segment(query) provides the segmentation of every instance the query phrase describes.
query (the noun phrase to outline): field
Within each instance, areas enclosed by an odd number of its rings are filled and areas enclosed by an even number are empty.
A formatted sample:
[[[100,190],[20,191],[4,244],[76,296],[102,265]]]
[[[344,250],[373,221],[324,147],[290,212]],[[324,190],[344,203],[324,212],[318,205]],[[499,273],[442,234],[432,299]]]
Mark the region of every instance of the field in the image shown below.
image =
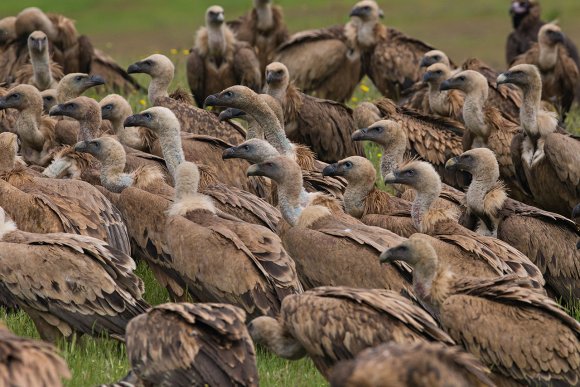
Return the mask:
[[[24,6],[37,6],[46,11],[60,12],[76,20],[78,30],[91,38],[94,44],[114,57],[124,66],[155,52],[166,54],[175,62],[178,72],[173,87],[186,86],[184,72],[185,51],[191,46],[195,30],[203,23],[204,11],[208,6],[218,3],[224,7],[228,20],[240,15],[250,6],[251,0],[224,0],[220,2],[204,0],[174,0],[167,2],[152,0],[126,0],[121,2],[112,0],[65,0],[53,1],[5,0],[0,2],[0,17],[16,14]],[[507,12],[509,0],[476,0],[471,2],[412,0],[379,0],[385,13],[384,23],[394,26],[445,51],[457,62],[471,56],[477,56],[498,69],[504,68],[504,48],[505,38],[511,27]],[[66,386],[90,386],[117,381],[127,373],[128,365],[123,346],[106,338],[95,339],[83,337],[70,343],[59,343],[59,348],[68,363],[74,376]],[[345,22],[354,0],[317,0],[303,1],[281,0],[276,2],[284,7],[287,22],[291,31],[321,27]],[[288,363],[258,349],[258,363],[261,385],[266,386],[324,386],[325,382],[308,359]],[[574,23],[580,16],[580,2],[576,0],[544,0],[544,19],[559,19],[563,28],[576,42],[580,42],[580,24]],[[168,301],[167,293],[158,286],[148,268],[140,262],[138,270],[146,285],[145,299],[153,305]],[[29,318],[22,312],[10,316],[0,309],[0,316],[15,333],[24,336],[39,337]],[[365,80],[367,86],[358,89],[350,104],[379,97],[371,84]],[[134,95],[129,98],[135,110],[141,110],[146,103],[145,95]],[[577,109],[569,118],[568,127],[577,131],[580,126],[580,113]],[[370,159],[377,160],[380,156],[378,149],[367,146],[367,153]],[[571,312],[580,319],[580,306]],[[146,77],[137,77],[145,85]]]

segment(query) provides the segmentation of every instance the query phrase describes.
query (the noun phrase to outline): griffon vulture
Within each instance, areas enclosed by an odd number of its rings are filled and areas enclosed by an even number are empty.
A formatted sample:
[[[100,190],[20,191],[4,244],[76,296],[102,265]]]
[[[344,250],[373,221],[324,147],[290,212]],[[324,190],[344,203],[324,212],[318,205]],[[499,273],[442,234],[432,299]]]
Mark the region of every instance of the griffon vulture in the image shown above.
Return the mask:
[[[520,115],[520,121],[524,131],[514,138],[510,149],[517,180],[524,186],[528,187],[534,199],[542,209],[558,213],[567,217],[580,199],[580,140],[563,133],[559,133],[558,122],[555,114],[547,112],[541,109],[542,82],[540,72],[536,66],[524,64],[513,67],[507,72],[498,77],[498,83],[512,83],[521,88],[524,94],[524,102]]]
[[[253,0],[254,7],[250,12],[233,21],[227,22],[227,26],[234,32],[237,40],[246,42],[255,48],[260,64],[260,73],[264,74],[265,69],[268,64],[274,61],[276,49],[290,37],[284,20],[282,8],[278,6],[273,6],[271,0]]]
[[[197,386],[245,386],[254,387],[258,386],[258,374],[254,346],[245,325],[246,318],[244,311],[231,305],[217,304],[209,304],[169,303],[156,306],[147,312],[131,320],[127,326],[126,333],[127,354],[133,372],[138,380],[136,384],[148,385]]]
[[[273,62],[266,67],[266,85],[265,92],[277,99],[284,109],[284,125],[287,136],[292,141],[309,146],[315,153],[319,159],[325,162],[335,162],[343,158],[350,156],[363,154],[362,146],[349,140],[350,136],[356,129],[351,109],[340,103],[328,100],[321,100],[302,93],[291,83],[287,67],[279,62]]]
[[[403,261],[414,267],[413,280],[415,291],[424,303],[432,305],[440,319],[442,325],[452,338],[489,367],[509,381],[526,385],[545,384],[577,385],[580,381],[580,324],[543,293],[528,279],[509,276],[492,279],[466,278],[451,272],[445,264],[439,262],[437,254],[422,234],[416,234],[399,246],[385,251],[380,257],[383,262]]]
[[[309,355],[318,369],[327,379],[331,370],[339,361],[352,359],[363,350],[388,341],[404,345],[434,341],[449,344],[454,344],[450,337],[440,329],[430,315],[407,299],[392,291],[375,289],[363,289],[343,287],[320,287],[301,294],[289,296],[283,301],[280,315],[276,318],[263,316],[255,319],[249,324],[249,332],[256,343],[263,344],[278,356],[287,359],[295,360]]]
[[[22,66],[16,74],[15,79],[15,83],[19,84],[24,83],[30,84],[42,91],[57,87],[59,81],[64,75],[60,66],[50,60],[48,43],[48,39],[45,33],[41,31],[34,31],[28,38],[28,50],[30,58],[30,64]]]
[[[456,387],[472,386],[481,387],[486,386],[490,387],[495,385],[490,379],[490,371],[477,358],[458,347],[452,347],[436,342],[418,342],[411,345],[389,342],[363,351],[352,360],[339,363],[333,368],[330,378],[331,387]]]
[[[105,333],[122,340],[126,326],[130,319],[146,311],[149,307],[142,299],[144,288],[142,280],[132,272],[137,268],[132,258],[99,239],[79,235],[59,233],[49,234],[30,233],[18,230],[15,223],[7,217],[3,209],[0,209],[1,238],[0,247],[0,291],[11,295],[22,309],[31,317],[41,337],[46,340],[55,342],[59,337],[69,338],[75,333],[97,335]]]
[[[194,107],[192,104],[179,98],[176,99],[168,94],[168,88],[174,77],[175,68],[172,62],[166,56],[159,54],[155,54],[129,66],[128,73],[143,73],[148,74],[151,78],[148,90],[148,98],[150,103],[155,106],[165,107],[171,109],[179,120],[181,130],[191,133],[216,137],[231,144],[235,145],[244,141],[244,134],[243,129],[234,123],[220,122],[217,115],[202,109]],[[175,94],[183,94],[179,90]]]
[[[510,244],[528,256],[542,272],[548,286],[558,297],[568,301],[580,298],[580,268],[577,264],[580,260],[580,251],[575,248],[574,243],[580,236],[580,232],[570,220],[560,215],[540,210],[508,198],[504,185],[499,180],[499,168],[493,152],[485,148],[479,148],[468,151],[448,161],[446,167],[467,171],[474,177],[465,197],[465,203],[468,215],[474,218],[474,229],[480,234],[496,237]]]
[[[207,96],[218,92],[228,87],[239,84],[247,86],[257,92],[262,84],[262,74],[259,60],[252,46],[246,42],[238,41],[233,33],[224,22],[224,9],[219,6],[213,6],[207,9],[205,18],[206,26],[200,28],[197,32],[195,44],[187,59],[187,78],[189,86],[198,106],[202,107]]]
[[[580,73],[578,65],[570,55],[564,45],[564,35],[558,25],[550,23],[541,27],[538,34],[538,43],[534,44],[529,50],[514,59],[512,66],[520,64],[531,64],[537,66],[540,71],[542,80],[542,99],[550,102],[554,104],[559,108],[562,121],[565,119],[576,96],[576,91],[580,82]]]

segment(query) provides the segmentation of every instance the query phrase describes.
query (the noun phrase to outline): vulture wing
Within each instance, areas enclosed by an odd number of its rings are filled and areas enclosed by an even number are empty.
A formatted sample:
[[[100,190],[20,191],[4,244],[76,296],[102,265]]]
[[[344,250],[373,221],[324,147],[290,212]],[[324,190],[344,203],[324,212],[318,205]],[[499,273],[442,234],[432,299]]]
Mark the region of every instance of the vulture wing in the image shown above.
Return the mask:
[[[204,106],[204,101],[202,97],[206,95],[205,88],[205,65],[204,60],[196,49],[192,48],[187,58],[186,67],[186,73],[189,87],[197,105],[201,108]]]
[[[234,49],[234,72],[237,83],[238,84],[246,86],[256,92],[260,92],[262,85],[262,76],[260,63],[252,46],[245,42],[236,42]]]

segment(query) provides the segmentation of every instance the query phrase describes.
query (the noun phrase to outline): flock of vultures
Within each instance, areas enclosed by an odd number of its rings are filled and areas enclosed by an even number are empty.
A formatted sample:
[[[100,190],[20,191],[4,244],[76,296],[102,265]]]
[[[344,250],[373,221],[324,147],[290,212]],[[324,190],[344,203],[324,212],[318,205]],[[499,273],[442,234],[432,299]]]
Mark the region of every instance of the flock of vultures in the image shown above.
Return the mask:
[[[0,156],[0,301],[10,314],[20,310],[31,316],[43,342],[19,337],[0,327],[0,384],[12,386],[59,386],[71,373],[50,342],[79,335],[109,336],[125,343],[132,371],[114,386],[257,386],[256,344],[287,360],[309,357],[332,386],[461,386],[580,385],[580,324],[563,308],[579,304],[580,292],[580,172],[580,139],[569,133],[564,121],[580,90],[577,49],[556,24],[541,22],[539,4],[533,0],[512,1],[510,12],[514,28],[507,45],[508,70],[501,74],[474,57],[459,65],[441,51],[384,25],[378,3],[367,0],[354,4],[347,24],[288,35],[281,9],[267,0],[255,0],[253,9],[236,21],[226,22],[223,8],[210,6],[185,64],[190,91],[168,89],[176,72],[171,60],[160,54],[148,56],[123,69],[78,32],[69,18],[30,7],[0,21]],[[145,262],[173,302],[155,306],[143,301],[144,283],[135,273],[136,261]],[[344,105],[366,75],[384,97],[352,108]],[[147,73],[149,109],[134,113],[125,97],[142,89],[130,74]],[[375,166],[364,156],[363,141],[375,142],[382,150],[378,174],[393,194],[377,189]],[[98,101],[82,95],[89,87],[115,92]]]

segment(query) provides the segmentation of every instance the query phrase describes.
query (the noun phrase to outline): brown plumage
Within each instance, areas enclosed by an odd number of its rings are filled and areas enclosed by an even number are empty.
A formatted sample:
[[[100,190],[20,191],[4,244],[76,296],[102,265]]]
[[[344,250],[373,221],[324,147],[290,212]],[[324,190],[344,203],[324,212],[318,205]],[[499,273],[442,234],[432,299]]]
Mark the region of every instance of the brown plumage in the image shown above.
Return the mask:
[[[445,63],[435,63],[427,68],[423,77],[424,82],[428,84],[428,91],[426,95],[428,102],[429,111],[437,115],[450,118],[461,122],[463,118],[462,114],[464,98],[461,92],[455,90],[441,91],[440,86],[445,80],[449,79],[452,75],[451,69]]]
[[[0,49],[2,49],[11,41],[16,38],[16,31],[15,27],[16,17],[14,16],[7,16],[0,19]]]
[[[343,158],[354,155],[362,155],[363,151],[360,145],[350,141],[350,136],[356,129],[351,109],[340,103],[328,100],[323,100],[308,96],[302,93],[291,83],[287,67],[279,62],[273,62],[266,67],[266,93],[276,98],[284,109],[284,125],[288,138],[292,141],[309,146],[316,154],[319,159],[326,162],[335,162]]]
[[[41,94],[43,101],[43,113],[47,115],[49,114],[50,109],[58,103],[57,100],[57,90],[55,89],[49,89],[42,91]]]
[[[439,195],[441,187],[439,176],[429,163],[420,161],[412,161],[402,165],[384,178],[386,183],[406,184],[417,192],[411,211],[413,223],[418,231],[431,236],[448,245],[445,254],[438,250],[440,258],[456,273],[479,278],[491,278],[503,275],[515,273],[522,277],[531,277],[543,286],[544,280],[540,271],[524,254],[502,241],[490,237],[482,236],[462,226],[457,223],[458,214],[452,211],[433,208],[432,204]]]
[[[239,84],[247,86],[258,92],[262,84],[262,74],[259,60],[252,46],[246,42],[238,41],[233,33],[224,22],[224,9],[219,6],[213,6],[207,9],[205,18],[206,26],[201,28],[197,31],[195,43],[186,61],[187,77],[189,86],[198,106],[203,108],[203,103],[207,96],[218,92],[228,87]]]
[[[2,97],[0,97],[0,109],[4,109],[11,108],[19,111],[13,130],[17,133],[21,143],[21,153],[26,162],[37,165],[46,166],[50,162],[55,145],[56,146],[54,129],[56,124],[55,120],[42,114],[42,98],[39,91],[33,86],[29,85],[20,85],[11,89]]]
[[[433,306],[439,316],[442,325],[452,338],[493,370],[514,382],[532,385],[544,383],[558,385],[575,385],[579,384],[580,366],[580,325],[552,300],[536,289],[537,284],[526,279],[509,276],[492,279],[464,278],[457,272],[457,276],[438,260],[438,256],[423,235],[417,234],[399,246],[385,251],[381,256],[382,262],[403,261],[414,267],[413,278],[415,291],[422,301]]]
[[[435,387],[492,386],[496,385],[489,378],[490,371],[476,358],[457,347],[451,347],[435,342],[418,342],[409,346],[392,342],[367,349],[359,354],[354,360],[342,362],[335,366],[330,377],[330,387]]]
[[[196,300],[207,302],[221,302],[230,303],[244,309],[250,318],[265,315],[273,316],[279,313],[281,302],[286,295],[302,292],[302,286],[298,280],[294,263],[282,246],[282,242],[276,234],[264,227],[243,222],[238,219],[217,211],[210,197],[198,193],[199,173],[196,164],[185,162],[178,166],[175,173],[176,187],[176,195],[174,203],[169,209],[166,230],[167,245],[171,253],[172,260],[166,263],[169,269],[177,273],[186,291]]]
[[[524,132],[514,138],[511,144],[511,158],[515,167],[515,176],[520,184],[529,189],[534,200],[540,208],[568,217],[574,207],[580,200],[580,140],[565,133],[558,127],[556,115],[545,111],[541,109],[542,82],[539,70],[535,66],[525,64],[516,66],[498,77],[498,83],[513,83],[522,89],[524,93],[524,102],[520,115],[520,121]]]
[[[71,379],[71,374],[64,359],[59,356],[56,348],[45,342],[19,337],[14,334],[4,326],[0,326],[0,382],[4,385],[39,387],[47,386],[62,387],[62,379]]]
[[[537,66],[541,73],[542,77],[542,99],[553,103],[559,106],[562,120],[564,120],[572,105],[576,96],[577,85],[580,81],[580,72],[577,64],[571,56],[564,45],[564,35],[558,25],[552,23],[548,23],[541,27],[538,33],[538,43],[534,44],[528,51],[514,59],[512,66],[520,64],[531,64]]]
[[[51,61],[49,56],[48,39],[45,33],[41,31],[34,31],[28,38],[28,50],[31,63],[21,67],[15,75],[15,84],[25,83],[33,85],[42,91],[52,88],[56,88],[59,80],[64,76],[61,66]]]
[[[264,74],[265,68],[268,64],[274,61],[275,52],[278,47],[288,39],[289,35],[284,19],[282,8],[278,6],[273,6],[271,0],[254,0],[254,8],[246,14],[233,21],[227,22],[227,26],[234,32],[237,40],[246,42],[255,48],[260,64],[261,74]]]
[[[254,346],[245,325],[246,317],[244,311],[231,305],[215,304],[166,303],[154,307],[146,313],[135,318],[127,325],[126,340],[128,357],[133,371],[142,385],[162,385],[183,386],[200,385],[223,386],[228,385],[258,386],[258,376]]]
[[[479,234],[494,236],[510,244],[528,256],[542,272],[548,286],[558,297],[568,301],[580,298],[580,251],[575,248],[574,244],[580,235],[573,222],[562,216],[532,207],[508,198],[502,183],[498,181],[499,169],[493,152],[483,147],[466,152],[462,155],[448,161],[447,167],[464,170],[472,174],[473,179],[465,198],[465,203],[468,215],[475,218],[474,228]]]
[[[371,290],[343,287],[320,287],[298,295],[288,296],[283,302],[279,318],[261,317],[253,320],[249,326],[250,334],[257,343],[264,344],[278,356],[288,359],[297,359],[309,355],[320,372],[327,378],[331,369],[337,362],[354,358],[362,350],[386,342],[393,342],[406,345],[429,341],[441,341],[447,344],[453,344],[452,340],[440,329],[430,315],[393,291],[375,289]]]
[[[376,257],[383,246],[390,246],[400,242],[402,238],[386,230],[367,226],[344,214],[340,215],[316,201],[317,197],[303,201],[302,190],[302,179],[300,169],[294,161],[284,156],[279,156],[262,163],[252,165],[248,171],[248,175],[269,177],[276,182],[281,213],[288,224],[281,232],[284,244],[296,263],[301,280],[306,289],[321,286],[344,286],[368,288],[383,288],[397,291],[410,290],[406,279],[408,273],[404,267],[379,266]],[[324,255],[325,260],[319,260]]]
[[[6,217],[4,210],[0,210],[1,239],[0,258],[2,263],[0,271],[0,285],[2,293],[9,293],[23,310],[29,314],[43,339],[53,341],[62,336],[69,338],[73,333],[96,334],[107,333],[122,340],[126,325],[130,319],[144,312],[149,307],[141,298],[144,290],[143,283],[133,272],[136,267],[135,262],[128,256],[100,240],[80,235],[58,233],[54,234],[37,234],[17,230],[16,224]]]
[[[512,140],[521,130],[520,125],[497,108],[487,103],[489,92],[489,86],[486,77],[473,70],[465,70],[444,82],[441,86],[441,90],[447,90],[458,89],[466,94],[463,109],[463,116],[466,130],[463,137],[463,150],[481,147],[487,147],[495,153],[499,163],[501,177],[506,183],[513,198],[521,201],[532,202],[526,189],[514,179],[516,175],[510,149]]]
[[[1,177],[0,181],[2,193],[0,197],[0,203],[17,223],[22,230],[31,232],[44,233],[66,232],[94,237],[106,241],[112,246],[124,252],[129,254],[129,243],[127,235],[127,230],[119,213],[101,193],[89,184],[78,181],[43,178],[37,173],[16,164],[17,137],[11,133],[0,133],[0,145],[2,156],[0,163]]]
[[[129,66],[128,73],[147,73],[151,78],[148,90],[148,98],[151,105],[165,107],[173,111],[180,123],[181,130],[185,132],[216,137],[224,141],[234,145],[243,142],[245,133],[241,127],[233,123],[220,122],[216,114],[210,112],[196,107],[180,98],[176,99],[168,94],[168,88],[173,79],[175,70],[173,63],[165,55],[155,54]]]

